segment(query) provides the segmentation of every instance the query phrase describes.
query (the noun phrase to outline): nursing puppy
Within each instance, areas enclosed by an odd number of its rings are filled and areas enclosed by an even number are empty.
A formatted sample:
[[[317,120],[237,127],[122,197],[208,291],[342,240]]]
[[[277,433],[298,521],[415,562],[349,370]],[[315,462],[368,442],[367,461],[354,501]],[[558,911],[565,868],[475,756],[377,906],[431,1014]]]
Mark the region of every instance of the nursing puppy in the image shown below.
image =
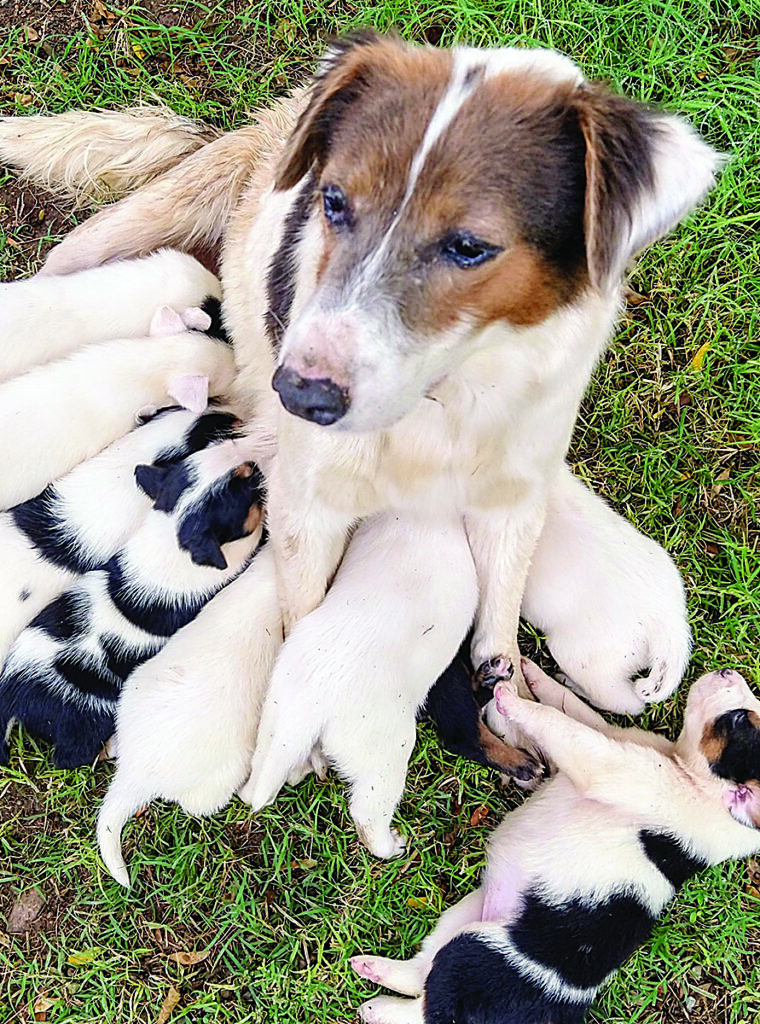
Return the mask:
[[[110,873],[122,885],[129,886],[129,875],[121,853],[120,834],[125,823],[138,809],[157,797],[179,803],[188,814],[209,815],[223,807],[248,776],[262,701],[281,640],[281,627],[272,552],[265,546],[242,574],[211,600],[192,622],[178,631],[158,654],[136,669],[125,682],[116,713],[117,769],[98,815],[97,834],[101,855]]]
[[[40,612],[12,645],[0,678],[0,764],[8,763],[7,738],[11,724],[19,720],[31,733],[55,744],[55,763],[62,768],[91,762],[114,729],[114,711],[122,684],[134,667],[157,652],[172,634],[193,619],[213,595],[238,574],[251,557],[260,539],[263,501],[262,476],[255,466],[246,462],[229,471],[236,443],[233,439],[190,456],[184,462],[152,470],[162,475],[162,483],[151,494],[156,500],[140,528],[102,568],[87,573]]]
[[[445,913],[417,956],[406,962],[371,956],[356,956],[351,963],[360,975],[414,999],[375,997],[360,1008],[362,1021],[378,1024],[581,1024],[601,985],[649,935],[657,918],[687,879],[705,867],[760,851],[760,702],[737,672],[727,669],[701,677],[690,690],[682,732],[675,744],[658,735],[611,727],[572,694],[528,663],[524,668],[526,682],[546,707],[518,697],[503,683],[496,689],[500,710],[530,736],[558,766],[559,773],[521,807],[510,813],[491,839],[482,887]]]
[[[240,423],[228,409],[214,408],[199,416],[185,409],[165,409],[87,462],[81,464],[35,497],[0,514],[0,659],[0,670],[11,643],[30,620],[80,575],[105,564],[138,528],[151,504],[147,494],[135,483],[134,474],[137,464],[154,463],[160,466],[180,460],[216,441],[232,437]]]
[[[521,615],[546,634],[548,647],[564,675],[566,684],[597,706],[618,713],[639,714],[648,702],[665,700],[675,691],[687,666],[691,643],[683,581],[671,558],[661,546],[640,533],[563,467],[549,493],[546,519],[531,562],[522,603]]]
[[[177,309],[202,306],[204,300],[219,299],[221,294],[219,280],[188,254],[170,250],[163,250],[144,259],[117,262],[64,277],[39,275],[20,281],[0,284],[0,381],[19,374],[33,366],[52,361],[88,345],[113,339],[143,337],[149,334],[152,317],[158,308],[165,305]]]
[[[155,337],[119,340],[91,346],[62,359],[34,369],[0,385],[0,509],[6,509],[38,494],[44,487],[128,432],[135,422],[135,413],[146,406],[154,409],[170,404],[173,398],[199,413],[206,407],[208,395],[222,395],[234,377],[234,360],[229,346],[195,330],[187,330],[180,316],[166,307],[155,314],[152,326]],[[208,328],[211,319],[199,310],[199,323]]]
[[[621,301],[620,276],[632,255],[677,224],[711,186],[718,158],[685,123],[589,84],[572,61],[546,50],[434,50],[362,33],[329,49],[308,94],[297,93],[245,129],[200,149],[149,185],[75,230],[50,256],[47,271],[61,272],[170,244],[192,247],[223,242],[224,313],[241,369],[235,392],[255,416],[276,424],[281,453],[269,478],[269,518],[287,629],[319,603],[355,520],[393,507],[435,516],[442,510],[463,513],[478,573],[480,604],[471,652],[483,679],[520,673],[515,631],[525,578],[543,518],[547,487],[560,466],[589,374],[612,333]],[[0,124],[0,151],[9,162],[44,179],[43,167],[30,161],[22,118]],[[68,142],[68,163],[78,167],[86,136],[84,123]],[[270,381],[280,394],[282,413],[273,404]]]

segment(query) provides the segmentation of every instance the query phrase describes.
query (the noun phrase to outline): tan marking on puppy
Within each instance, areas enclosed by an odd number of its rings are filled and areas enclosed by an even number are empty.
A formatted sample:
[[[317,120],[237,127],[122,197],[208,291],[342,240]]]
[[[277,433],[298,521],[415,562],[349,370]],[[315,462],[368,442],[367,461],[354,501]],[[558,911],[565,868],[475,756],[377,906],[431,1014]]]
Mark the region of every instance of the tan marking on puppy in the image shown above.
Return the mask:
[[[709,763],[713,764],[719,761],[724,751],[727,742],[726,737],[717,736],[715,732],[715,722],[711,721],[705,726],[700,743],[700,749],[703,754]]]
[[[748,713],[748,717],[750,721],[755,728],[760,729],[760,714],[754,711],[750,710]]]
[[[257,504],[252,505],[244,522],[244,531],[245,535],[251,535],[260,525],[263,518],[263,509]]]
[[[509,746],[491,732],[482,720],[478,725],[479,738],[484,754],[493,765],[508,774],[514,774],[516,769],[530,767],[531,760],[525,751]]]
[[[247,462],[240,465],[233,470],[233,476],[240,478],[248,478],[252,475],[254,468],[253,463]]]

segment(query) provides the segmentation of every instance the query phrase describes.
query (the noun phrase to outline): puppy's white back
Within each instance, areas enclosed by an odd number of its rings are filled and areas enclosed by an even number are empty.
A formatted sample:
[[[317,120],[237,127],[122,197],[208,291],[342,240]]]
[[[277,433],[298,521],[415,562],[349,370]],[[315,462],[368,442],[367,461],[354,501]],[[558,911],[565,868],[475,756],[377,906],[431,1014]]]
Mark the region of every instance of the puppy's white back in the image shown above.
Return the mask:
[[[221,294],[219,280],[188,254],[171,250],[163,250],[145,258],[118,262],[64,276],[39,275],[22,281],[0,284],[0,381],[21,373],[35,365],[49,362],[84,346],[112,339],[148,336],[152,316],[159,307],[166,305],[179,309],[200,305],[208,296],[219,298]]]

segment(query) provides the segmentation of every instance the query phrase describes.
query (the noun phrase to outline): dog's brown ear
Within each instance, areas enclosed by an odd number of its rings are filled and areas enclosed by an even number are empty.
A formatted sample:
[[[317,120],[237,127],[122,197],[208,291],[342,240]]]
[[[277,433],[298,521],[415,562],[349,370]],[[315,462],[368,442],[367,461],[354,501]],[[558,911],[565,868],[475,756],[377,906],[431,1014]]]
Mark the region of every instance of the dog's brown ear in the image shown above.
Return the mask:
[[[721,156],[704,142],[688,124],[676,117],[657,112],[625,97],[614,95],[601,86],[590,85],[580,88],[573,99],[586,144],[586,197],[584,221],[588,270],[591,283],[598,288],[616,287],[627,264],[637,252],[673,228],[700,200],[713,184],[715,173],[722,161]]]
[[[351,34],[336,42],[329,48],[321,61],[312,84],[308,103],[287,143],[274,184],[275,190],[286,190],[293,187],[314,165],[324,161],[328,152],[331,136],[348,107],[367,86],[365,71],[374,50],[388,42],[372,30],[363,30]]]

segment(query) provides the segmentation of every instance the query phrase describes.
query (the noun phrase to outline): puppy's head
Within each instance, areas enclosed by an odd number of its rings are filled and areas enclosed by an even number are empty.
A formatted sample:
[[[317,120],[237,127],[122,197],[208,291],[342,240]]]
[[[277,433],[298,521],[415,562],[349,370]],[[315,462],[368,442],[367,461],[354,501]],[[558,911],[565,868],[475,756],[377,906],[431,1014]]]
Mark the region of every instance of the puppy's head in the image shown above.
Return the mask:
[[[631,255],[675,225],[710,188],[718,157],[685,123],[587,83],[571,60],[549,50],[422,48],[365,33],[330,49],[317,75],[308,104],[289,142],[275,184],[296,196],[270,276],[270,326],[281,357],[274,383],[287,410],[318,423],[348,430],[375,430],[396,422],[470,354],[510,337],[529,347],[537,329],[591,293],[617,293],[622,272]],[[301,238],[314,259],[287,284],[289,247]]]
[[[751,827],[760,828],[760,702],[740,674],[729,668],[702,676],[692,687],[688,698],[683,730],[678,742],[679,749],[693,765],[701,763],[711,776],[720,780],[725,804],[736,819]]]

